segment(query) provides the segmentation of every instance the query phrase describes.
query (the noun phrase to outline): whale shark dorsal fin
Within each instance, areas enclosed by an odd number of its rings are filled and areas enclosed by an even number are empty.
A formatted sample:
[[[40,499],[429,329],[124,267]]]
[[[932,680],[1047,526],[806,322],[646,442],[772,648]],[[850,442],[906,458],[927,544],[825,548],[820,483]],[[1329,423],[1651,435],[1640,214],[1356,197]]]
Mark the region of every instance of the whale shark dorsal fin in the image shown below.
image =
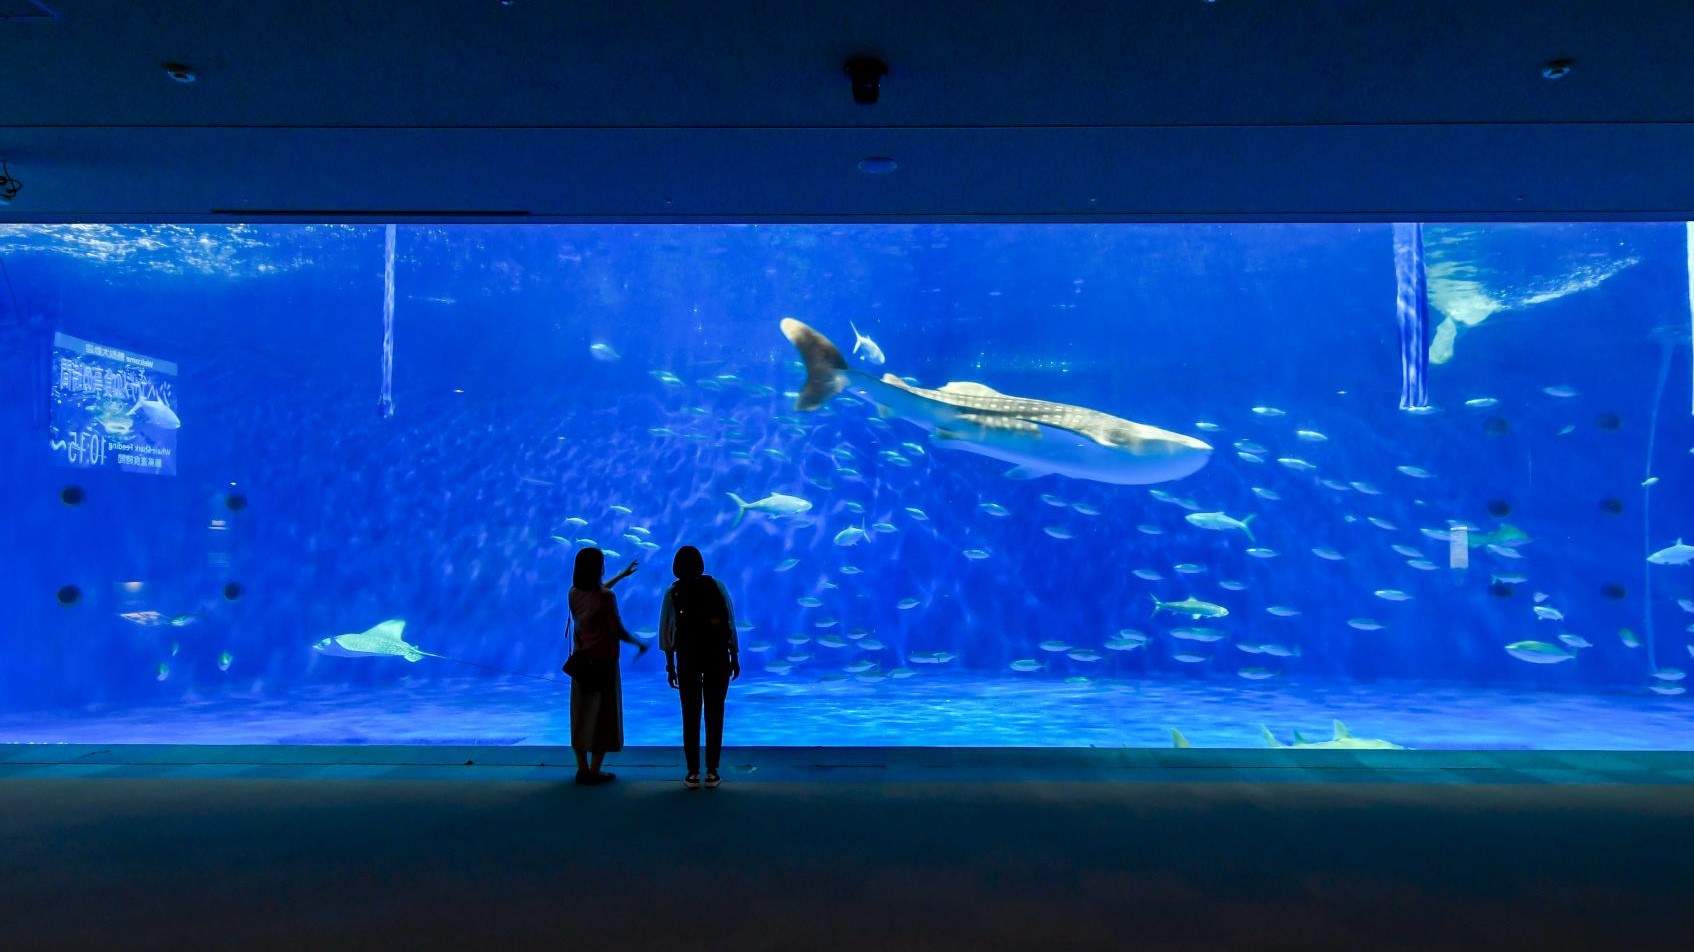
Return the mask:
[[[1309,745],[1311,742],[1304,737],[1300,731],[1296,730],[1292,735],[1296,745]]]
[[[1265,725],[1261,725],[1261,730],[1262,734],[1269,746],[1276,748],[1281,748],[1285,746],[1278,741]]]
[[[1345,724],[1337,719],[1333,723],[1334,735],[1333,740],[1343,740],[1349,739],[1353,738]]]
[[[1183,749],[1190,749],[1192,746],[1182,733],[1176,729],[1171,729],[1172,742],[1174,748]]]
[[[403,619],[392,619],[380,623],[368,630],[365,634],[397,641],[402,639],[405,623]]]
[[[947,382],[938,389],[943,392],[964,395],[989,396],[1004,396],[1001,393],[981,383],[965,381]]]

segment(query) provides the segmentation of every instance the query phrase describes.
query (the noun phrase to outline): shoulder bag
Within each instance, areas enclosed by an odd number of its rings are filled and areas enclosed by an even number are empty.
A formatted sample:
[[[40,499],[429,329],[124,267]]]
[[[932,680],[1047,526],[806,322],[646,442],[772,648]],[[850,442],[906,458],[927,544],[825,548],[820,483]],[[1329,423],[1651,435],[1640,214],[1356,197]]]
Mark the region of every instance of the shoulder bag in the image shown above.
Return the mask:
[[[573,617],[567,620],[566,638],[572,643],[572,649],[562,667],[562,671],[577,685],[586,690],[595,691],[603,690],[609,683],[612,672],[611,667],[614,662],[589,657],[586,653],[577,650],[572,633]]]

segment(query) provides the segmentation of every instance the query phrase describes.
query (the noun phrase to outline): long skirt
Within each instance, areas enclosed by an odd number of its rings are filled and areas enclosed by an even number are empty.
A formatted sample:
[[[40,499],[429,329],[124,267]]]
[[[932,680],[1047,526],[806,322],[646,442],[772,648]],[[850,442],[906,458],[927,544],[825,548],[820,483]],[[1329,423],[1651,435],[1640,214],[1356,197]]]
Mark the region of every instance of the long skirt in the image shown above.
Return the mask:
[[[571,744],[573,748],[595,752],[620,752],[623,745],[623,728],[621,690],[621,672],[618,665],[614,664],[606,688],[597,691],[584,689],[573,679],[570,698]]]

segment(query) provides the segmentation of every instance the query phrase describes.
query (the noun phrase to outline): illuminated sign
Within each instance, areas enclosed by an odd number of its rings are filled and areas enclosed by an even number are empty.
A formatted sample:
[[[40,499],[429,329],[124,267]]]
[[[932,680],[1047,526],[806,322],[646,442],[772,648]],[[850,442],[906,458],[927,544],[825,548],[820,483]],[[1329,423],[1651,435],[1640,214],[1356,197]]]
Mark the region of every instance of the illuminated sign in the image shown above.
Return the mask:
[[[54,339],[50,449],[57,464],[81,468],[116,468],[124,471],[157,475],[176,474],[176,437],[182,423],[177,413],[176,364],[57,333]]]

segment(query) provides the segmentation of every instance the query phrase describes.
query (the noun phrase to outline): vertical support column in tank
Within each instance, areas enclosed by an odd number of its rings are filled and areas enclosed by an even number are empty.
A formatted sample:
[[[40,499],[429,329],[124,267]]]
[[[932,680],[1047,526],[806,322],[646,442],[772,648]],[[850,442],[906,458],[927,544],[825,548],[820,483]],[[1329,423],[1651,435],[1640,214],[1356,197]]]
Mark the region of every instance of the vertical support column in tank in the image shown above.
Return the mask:
[[[382,350],[382,383],[379,401],[379,411],[382,418],[387,419],[393,417],[394,407],[392,391],[393,341],[394,287],[394,258],[396,235],[396,225],[391,223],[385,226],[384,287],[383,314],[384,330]]]
[[[1419,409],[1428,407],[1429,327],[1427,289],[1423,255],[1421,223],[1395,223],[1393,229],[1397,293],[1397,305],[1402,373],[1401,409]]]

